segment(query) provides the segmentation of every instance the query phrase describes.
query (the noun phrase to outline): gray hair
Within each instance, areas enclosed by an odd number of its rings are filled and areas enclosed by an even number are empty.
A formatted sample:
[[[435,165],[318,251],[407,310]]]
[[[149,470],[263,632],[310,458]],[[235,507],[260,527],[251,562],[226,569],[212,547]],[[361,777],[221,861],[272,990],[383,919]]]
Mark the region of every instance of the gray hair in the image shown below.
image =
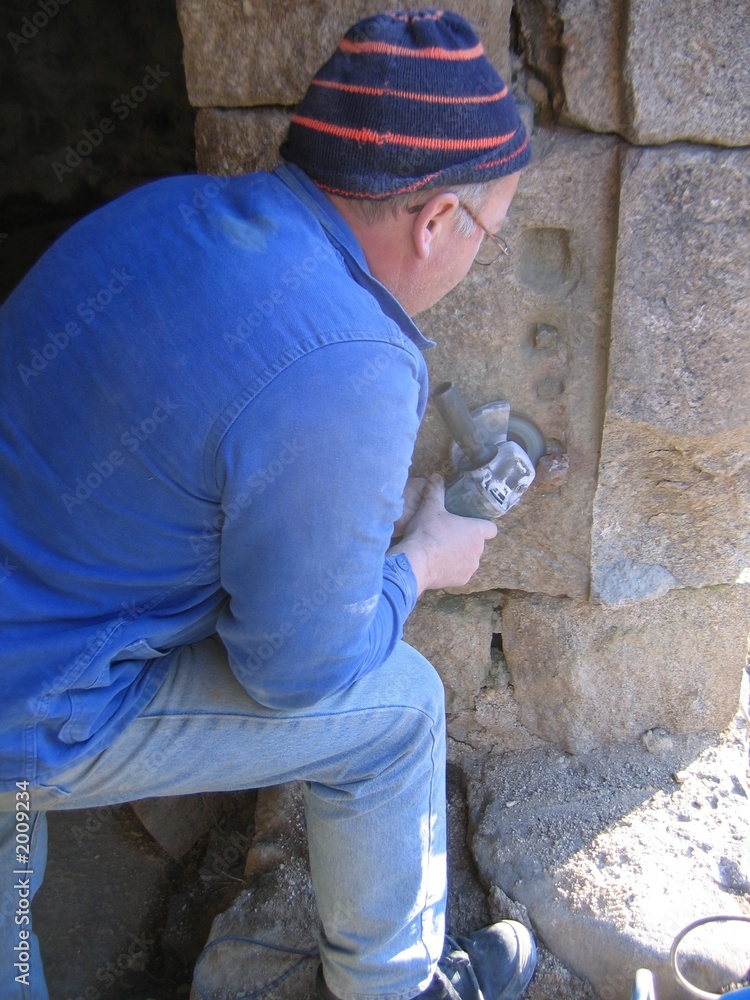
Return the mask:
[[[427,187],[418,191],[381,200],[362,199],[355,202],[359,214],[369,224],[377,223],[388,217],[396,218],[402,213],[424,203],[437,193],[451,193],[456,195],[461,203],[465,205],[474,215],[478,215],[485,203],[489,194],[489,185],[485,183],[473,183],[464,185]],[[455,230],[459,235],[470,236],[475,232],[475,224],[471,217],[465,212],[458,210],[454,217]]]

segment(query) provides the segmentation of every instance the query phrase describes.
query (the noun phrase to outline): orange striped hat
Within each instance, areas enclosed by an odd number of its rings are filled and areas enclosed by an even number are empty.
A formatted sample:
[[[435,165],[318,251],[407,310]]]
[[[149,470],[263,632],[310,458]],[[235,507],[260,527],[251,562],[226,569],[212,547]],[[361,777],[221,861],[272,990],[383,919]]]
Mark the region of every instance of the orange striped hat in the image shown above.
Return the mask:
[[[327,192],[355,198],[382,199],[428,187],[488,181],[518,171],[530,161],[530,146],[512,95],[488,59],[476,34],[464,18],[450,11],[426,10],[418,12],[385,12],[358,22],[347,32],[332,57],[318,72],[299,106],[280,151],[283,158],[297,165]]]

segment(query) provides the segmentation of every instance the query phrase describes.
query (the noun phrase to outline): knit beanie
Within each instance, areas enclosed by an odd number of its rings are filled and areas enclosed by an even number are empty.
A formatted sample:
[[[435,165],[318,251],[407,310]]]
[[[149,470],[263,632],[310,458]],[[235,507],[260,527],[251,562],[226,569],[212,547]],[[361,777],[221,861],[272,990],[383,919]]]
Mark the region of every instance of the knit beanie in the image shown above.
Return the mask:
[[[297,165],[327,192],[351,198],[382,199],[430,187],[488,181],[520,170],[531,159],[528,139],[512,95],[484,53],[484,49],[469,23],[456,13],[433,9],[416,12],[388,11],[360,21],[347,32],[332,57],[317,73],[295,114],[280,150],[282,158]]]

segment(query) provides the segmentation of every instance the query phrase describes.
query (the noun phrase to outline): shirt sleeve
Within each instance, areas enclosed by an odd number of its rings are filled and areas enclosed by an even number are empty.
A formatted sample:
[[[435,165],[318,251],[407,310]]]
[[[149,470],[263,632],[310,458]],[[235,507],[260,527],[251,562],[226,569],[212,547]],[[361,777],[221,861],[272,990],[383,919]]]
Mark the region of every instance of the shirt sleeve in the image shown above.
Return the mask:
[[[403,494],[419,422],[418,360],[400,345],[368,341],[353,341],[323,346],[297,360],[271,381],[234,422],[221,450],[219,471],[223,513],[220,560],[222,585],[230,597],[217,623],[234,673],[251,696],[267,707],[289,709],[308,706],[344,689],[386,660],[401,636],[404,622],[417,600],[416,580],[406,555],[386,557],[394,523],[401,512]]]

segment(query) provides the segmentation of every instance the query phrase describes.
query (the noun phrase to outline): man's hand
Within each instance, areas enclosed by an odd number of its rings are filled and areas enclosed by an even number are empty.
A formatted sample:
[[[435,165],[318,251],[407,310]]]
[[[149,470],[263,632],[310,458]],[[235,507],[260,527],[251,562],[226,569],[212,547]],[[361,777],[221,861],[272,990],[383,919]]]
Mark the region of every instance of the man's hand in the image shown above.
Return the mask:
[[[466,585],[477,570],[486,540],[493,538],[497,533],[497,526],[491,521],[463,517],[449,513],[444,506],[445,487],[441,476],[433,475],[423,485],[419,506],[408,521],[403,538],[389,550],[389,554],[405,553],[408,557],[417,580],[419,592]]]
[[[393,532],[393,539],[400,539],[404,534],[410,522],[420,506],[427,480],[420,477],[410,477],[407,481],[404,491],[403,502],[403,510],[401,515],[394,525]]]

